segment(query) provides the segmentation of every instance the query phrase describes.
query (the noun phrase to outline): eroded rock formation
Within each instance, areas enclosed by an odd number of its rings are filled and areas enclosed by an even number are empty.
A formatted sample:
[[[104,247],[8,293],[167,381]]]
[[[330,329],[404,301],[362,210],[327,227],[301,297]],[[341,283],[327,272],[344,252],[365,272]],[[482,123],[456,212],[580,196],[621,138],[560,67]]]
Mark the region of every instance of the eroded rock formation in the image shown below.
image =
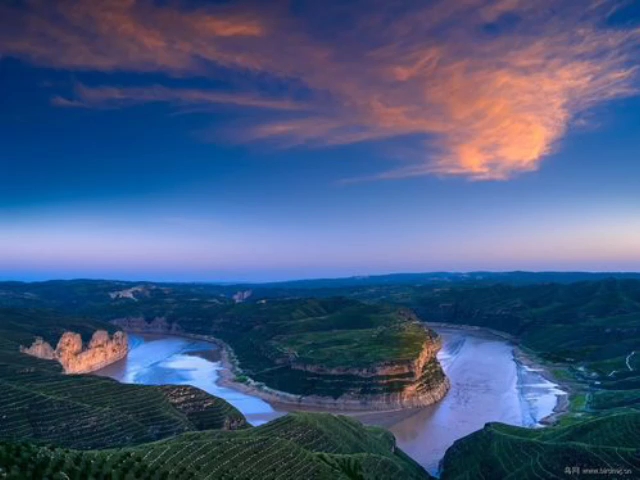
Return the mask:
[[[43,337],[37,337],[31,347],[21,347],[21,352],[43,359],[51,360],[55,359],[55,352],[49,343],[44,341]]]
[[[408,362],[391,362],[367,369],[350,369],[346,368],[330,369],[317,366],[306,366],[291,362],[289,368],[306,372],[308,381],[312,381],[317,394],[309,395],[296,395],[272,389],[265,385],[252,383],[251,387],[257,390],[265,400],[315,407],[344,410],[396,410],[429,406],[441,400],[449,390],[450,384],[441,367],[436,356],[441,347],[440,337],[425,343],[420,354],[415,360]],[[344,392],[338,397],[331,394],[338,387]],[[243,373],[236,365],[236,375]]]
[[[85,349],[80,334],[68,331],[63,334],[59,340],[55,350],[39,336],[29,348],[21,347],[21,352],[40,358],[50,360],[57,360],[62,366],[65,372],[71,374],[87,373],[100,369],[125,357],[128,352],[128,337],[123,331],[117,331],[112,337],[105,330],[98,330],[93,335],[88,345]]]

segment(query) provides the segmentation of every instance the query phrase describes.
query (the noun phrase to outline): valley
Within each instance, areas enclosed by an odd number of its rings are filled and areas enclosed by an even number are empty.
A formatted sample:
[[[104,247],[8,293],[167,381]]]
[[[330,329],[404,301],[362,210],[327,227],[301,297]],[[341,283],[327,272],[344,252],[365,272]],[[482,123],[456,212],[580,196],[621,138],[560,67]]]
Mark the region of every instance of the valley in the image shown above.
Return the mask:
[[[620,472],[637,472],[638,368],[640,281],[610,279],[590,282],[519,285],[497,284],[370,285],[360,288],[325,287],[298,296],[297,290],[254,288],[251,297],[238,302],[237,287],[179,284],[135,284],[89,281],[4,285],[0,293],[2,339],[0,407],[5,417],[0,422],[0,454],[20,448],[25,457],[58,459],[48,469],[70,462],[88,465],[109,459],[124,465],[142,451],[136,463],[141,475],[202,478],[197,472],[214,460],[209,456],[173,471],[167,452],[191,451],[197,445],[223,453],[238,441],[252,450],[239,449],[220,477],[240,478],[250,470],[246,460],[282,448],[293,455],[288,471],[309,471],[309,478],[375,478],[379,469],[385,478],[429,478],[433,474],[445,479],[506,478],[566,478],[565,468],[593,471],[610,466]],[[123,328],[130,333],[130,356],[105,368],[122,383],[92,375],[65,375],[59,363],[27,356],[19,350],[39,337],[53,346],[66,332],[77,332],[86,345],[98,329],[112,335]],[[418,408],[398,400],[405,393],[432,391],[445,382],[448,391],[434,403]],[[184,342],[154,363],[154,342]],[[312,442],[286,447],[276,446],[308,435]],[[221,341],[229,347],[216,352],[206,340]],[[344,413],[348,417],[307,412],[311,409]],[[358,408],[348,408],[343,399],[357,399]],[[56,411],[47,423],[37,414]],[[347,429],[362,441],[352,445]],[[136,360],[136,350],[151,347]],[[157,441],[168,442],[160,450],[154,446]],[[26,463],[7,467],[31,469]],[[123,289],[131,294],[109,296]],[[217,429],[228,433],[211,435]]]
[[[382,412],[348,412],[325,406],[324,411],[332,413],[346,413],[365,424],[384,427],[395,435],[399,447],[432,474],[437,474],[445,451],[457,440],[483,427],[485,423],[499,421],[510,425],[532,427],[552,413],[559,397],[565,394],[555,384],[548,382],[538,373],[515,362],[512,345],[502,339],[481,331],[468,331],[452,328],[437,328],[443,342],[438,358],[452,386],[447,396],[432,407]],[[250,390],[238,389],[238,384],[227,384],[223,382],[226,369],[219,360],[210,361],[206,358],[219,358],[219,347],[215,344],[183,337],[156,334],[146,335],[130,334],[132,348],[127,359],[96,372],[124,383],[152,385],[157,384],[186,384],[195,386],[230,403],[239,410],[252,425],[260,425],[301,408],[307,411],[314,408],[275,402],[265,403]]]

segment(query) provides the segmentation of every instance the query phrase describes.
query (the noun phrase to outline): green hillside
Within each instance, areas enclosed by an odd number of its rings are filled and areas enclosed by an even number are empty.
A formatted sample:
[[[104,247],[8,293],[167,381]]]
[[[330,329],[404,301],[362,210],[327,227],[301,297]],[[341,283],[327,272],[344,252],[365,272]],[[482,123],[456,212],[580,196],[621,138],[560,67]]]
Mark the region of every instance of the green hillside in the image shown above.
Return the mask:
[[[605,361],[618,361],[616,366],[623,367],[624,359],[637,345],[637,340],[640,335],[640,280],[610,280],[569,284],[547,284],[519,287],[500,285],[460,288],[426,289],[412,296],[411,303],[427,320],[483,326],[503,331],[517,336],[523,344],[551,358],[585,361],[605,369]],[[609,374],[610,370],[603,369],[602,373]]]
[[[640,281],[608,279],[594,282],[511,285],[482,282],[432,286],[384,285],[318,291],[319,298],[278,299],[267,295],[236,305],[230,298],[231,291],[218,291],[196,286],[149,286],[135,299],[110,297],[109,291],[136,285],[92,284],[88,296],[70,296],[55,302],[56,289],[64,288],[64,283],[30,286],[25,283],[2,295],[4,305],[25,304],[18,310],[4,310],[0,357],[3,387],[0,398],[2,436],[7,468],[21,473],[47,458],[57,459],[53,465],[73,465],[105,472],[97,466],[110,462],[115,476],[135,470],[140,478],[202,478],[222,456],[234,458],[214,472],[221,478],[254,478],[260,470],[265,478],[426,478],[426,474],[395,447],[392,436],[382,430],[367,428],[347,418],[312,414],[290,415],[257,428],[248,428],[224,402],[218,403],[205,393],[179,390],[186,387],[141,387],[121,385],[101,378],[61,376],[57,365],[16,354],[16,345],[32,338],[34,324],[47,339],[58,337],[66,321],[87,338],[95,328],[104,328],[103,321],[126,316],[161,317],[189,332],[220,337],[233,346],[246,373],[258,381],[282,390],[304,393],[321,391],[334,396],[356,386],[362,392],[376,391],[375,383],[347,374],[331,385],[311,374],[286,367],[294,361],[311,366],[337,367],[344,364],[366,368],[383,360],[389,350],[397,360],[410,358],[430,332],[418,329],[411,308],[425,320],[456,325],[475,325],[508,333],[526,352],[537,355],[571,390],[570,410],[556,426],[532,430],[493,423],[454,444],[444,458],[442,479],[494,479],[575,478],[579,468],[584,478],[636,478],[640,467]],[[64,312],[60,314],[24,309],[33,294],[38,298],[32,304]],[[63,428],[41,412],[53,411],[70,426]],[[72,310],[101,320],[75,320],[66,316]],[[266,465],[277,457],[281,476]],[[25,398],[34,407],[18,409],[6,406],[21,405]],[[16,441],[32,439],[17,452]],[[104,430],[88,428],[110,420]],[[23,394],[35,385],[36,398]],[[331,297],[327,293],[349,295],[352,299]],[[198,409],[198,405],[209,402],[211,409]],[[276,296],[286,296],[288,292],[280,287]],[[86,287],[73,283],[76,294]],[[313,296],[316,292],[305,288],[304,296]],[[86,438],[73,433],[92,431]],[[190,445],[200,446],[199,454]]]
[[[306,299],[235,305],[217,318],[206,333],[212,334],[231,345],[245,374],[254,380],[275,389],[299,395],[319,395],[336,398],[346,393],[357,395],[374,395],[400,391],[416,380],[410,376],[391,376],[379,375],[363,377],[356,373],[358,369],[374,369],[379,366],[413,361],[419,356],[425,344],[435,342],[437,336],[424,328],[416,317],[406,310],[388,306],[368,305],[352,300],[337,298],[325,299]],[[440,383],[445,377],[436,361],[423,371],[425,388]],[[181,320],[180,325],[192,331],[198,327]],[[340,373],[324,374],[324,370],[339,369]]]
[[[54,478],[93,478],[216,479],[337,479],[387,479],[396,478],[422,480],[430,478],[421,468],[396,449],[393,437],[385,432],[364,427],[351,419],[324,414],[293,414],[263,426],[235,432],[221,431],[191,432],[163,441],[114,450],[99,450],[83,451],[21,443],[0,443],[0,468],[10,473],[8,479],[41,478],[47,474]]]
[[[511,334],[524,349],[539,356],[572,390],[572,399],[569,413],[561,417],[559,426],[533,430],[493,424],[457,442],[449,449],[445,458],[443,479],[493,479],[576,478],[578,470],[586,478],[637,478],[640,474],[640,360],[634,352],[640,352],[640,281],[610,279],[597,282],[532,285],[518,287],[502,285],[430,289],[422,290],[408,301],[426,319],[455,324],[468,324],[491,328]]]
[[[410,384],[419,381],[423,390],[435,388],[444,381],[444,374],[435,359],[416,375],[370,377],[363,379],[358,370],[411,362],[418,358],[425,344],[437,341],[437,336],[425,328],[412,311],[402,307],[366,303],[341,297],[283,299],[250,297],[250,301],[236,304],[231,297],[237,287],[189,284],[160,284],[89,280],[32,283],[8,282],[0,283],[0,304],[22,307],[33,305],[74,315],[78,314],[107,322],[115,321],[123,328],[131,329],[130,319],[145,319],[148,323],[159,317],[169,327],[185,333],[214,336],[223,340],[232,347],[245,376],[260,384],[295,395],[317,395],[336,399],[344,395],[382,395],[401,392]],[[342,375],[325,375],[329,370],[342,370]],[[133,329],[141,327],[137,322]]]
[[[483,429],[457,441],[447,452],[443,464],[443,480],[510,479],[515,480],[585,478],[637,478],[640,471],[640,413],[635,412],[608,416],[568,426],[543,429],[527,429],[512,427],[501,424],[488,424]]]
[[[156,479],[197,479],[201,478],[230,479],[323,479],[430,478],[423,469],[396,448],[393,436],[381,429],[365,427],[352,419],[324,414],[301,414],[289,415],[257,428],[250,427],[240,412],[223,400],[189,386],[142,386],[121,384],[111,379],[89,375],[64,375],[56,362],[41,360],[20,353],[19,344],[30,343],[37,333],[52,341],[64,330],[74,328],[89,337],[94,329],[108,327],[101,322],[79,319],[37,310],[0,309],[0,478],[23,479],[151,478]]]
[[[89,334],[95,329],[109,327],[99,322],[94,322],[54,315],[44,311],[0,310],[0,423],[0,439],[42,441],[75,448],[103,448],[136,444],[166,438],[183,432],[205,428],[241,428],[247,426],[243,416],[231,405],[192,387],[156,387],[120,384],[108,378],[85,375],[64,375],[58,362],[42,360],[20,353],[20,344],[30,344],[37,333],[54,340],[56,335],[67,329],[76,329]],[[189,404],[180,400],[185,397],[185,388],[193,402],[199,399],[197,408],[189,408]]]

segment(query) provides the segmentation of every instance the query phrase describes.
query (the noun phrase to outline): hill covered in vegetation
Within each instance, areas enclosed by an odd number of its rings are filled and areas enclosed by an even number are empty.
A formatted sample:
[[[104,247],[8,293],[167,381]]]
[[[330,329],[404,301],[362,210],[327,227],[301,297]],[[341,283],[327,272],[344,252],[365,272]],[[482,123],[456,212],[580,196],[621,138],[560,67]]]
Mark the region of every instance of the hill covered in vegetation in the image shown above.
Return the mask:
[[[432,477],[395,447],[395,439],[388,432],[372,427],[365,427],[350,418],[325,414],[292,414],[259,427],[233,432],[214,430],[185,433],[166,440],[118,449],[100,450],[81,450],[29,443],[14,443],[0,442],[0,468],[9,473],[8,478],[16,479],[35,478],[106,478],[193,479],[307,479],[314,480],[389,479],[426,480]]]
[[[202,428],[241,428],[247,426],[244,418],[234,407],[219,399],[207,402],[202,401],[197,409],[189,409],[184,401],[185,388],[192,400],[209,398],[205,393],[191,387],[154,387],[122,384],[110,379],[88,375],[65,375],[60,364],[54,361],[38,359],[20,352],[20,345],[30,341],[36,333],[44,332],[45,337],[53,331],[75,328],[82,329],[87,333],[90,328],[112,328],[99,322],[88,321],[83,328],[81,320],[35,311],[26,312],[2,309],[0,313],[0,417],[0,438],[5,440],[51,442],[64,446],[78,448],[105,448],[158,440],[181,433]]]
[[[537,355],[571,390],[570,412],[560,419],[559,425],[539,430],[532,430],[496,424],[487,425],[484,429],[456,442],[448,451],[445,458],[443,479],[510,478],[516,479],[557,478],[632,478],[640,476],[640,340],[640,281],[632,280],[608,279],[596,282],[583,282],[568,284],[461,286],[454,288],[419,289],[400,303],[412,306],[423,318],[448,324],[473,325],[506,332],[527,352]]]
[[[573,372],[603,389],[615,387],[615,384],[640,387],[640,357],[632,353],[640,349],[640,281],[611,279],[606,281],[576,283],[567,285],[547,284],[518,287],[499,285],[484,287],[425,290],[413,296],[409,303],[422,317],[431,321],[486,327],[511,334],[525,347],[535,352],[545,359],[562,364],[571,364]]]
[[[508,334],[524,351],[537,356],[571,391],[570,411],[555,426],[533,430],[493,424],[453,444],[443,462],[442,479],[545,478],[576,478],[578,473],[589,478],[634,478],[640,471],[638,427],[640,419],[640,280],[608,278],[574,283],[531,283],[482,281],[452,282],[442,279],[432,284],[383,284],[337,287],[328,285],[316,290],[298,285],[256,289],[239,303],[233,298],[239,288],[193,285],[148,285],[102,282],[72,283],[75,294],[58,297],[55,291],[66,288],[64,283],[0,285],[0,304],[54,308],[62,313],[56,319],[42,323],[42,335],[59,335],[56,325],[71,312],[89,315],[94,321],[74,321],[78,332],[85,323],[87,335],[108,320],[125,319],[162,329],[173,329],[221,338],[235,349],[243,369],[256,381],[282,389],[313,389],[315,382],[305,383],[319,366],[336,369],[336,348],[354,368],[366,370],[379,363],[388,347],[398,361],[411,357],[424,335],[437,342],[426,329],[419,334],[414,320],[488,328]],[[135,439],[117,451],[130,458],[144,458],[151,444],[154,452],[172,452],[185,439],[198,438],[212,448],[217,440],[235,435],[248,436],[261,432],[282,442],[298,442],[301,422],[314,438],[347,438],[325,416],[303,415],[252,429],[237,431],[201,432],[207,421],[197,424],[192,416],[187,430],[158,437],[154,443]],[[379,458],[372,453],[377,447],[344,450],[309,446],[300,455],[311,478],[341,478],[412,478],[415,466],[406,464],[403,454],[396,449],[393,458]],[[68,451],[75,463],[91,465],[88,455],[105,455],[105,451],[90,452],[74,447]],[[383,442],[386,435],[366,428],[357,435]],[[42,457],[36,450],[48,447],[32,443],[20,446]],[[369,340],[361,347],[352,334],[368,334]],[[261,453],[277,447],[264,444],[254,450]],[[240,470],[228,471],[229,478],[242,478]],[[183,473],[171,469],[169,478],[179,478]],[[274,435],[269,429],[275,425],[285,433]],[[11,331],[20,332],[19,322],[12,321]],[[169,465],[162,457],[151,466]],[[281,449],[298,452],[298,444]],[[331,387],[325,391],[329,395],[340,393]],[[107,459],[121,458],[110,450]],[[121,296],[110,296],[115,291],[124,292]],[[148,468],[141,459],[139,469]],[[86,297],[78,294],[87,288]],[[15,442],[5,448],[16,448]]]
[[[427,329],[412,311],[402,307],[368,304],[346,298],[261,298],[247,290],[196,284],[158,284],[79,280],[67,282],[45,282],[30,284],[15,282],[0,284],[0,304],[16,306],[32,305],[101,320],[131,331],[201,335],[222,340],[233,349],[238,377],[258,389],[259,394],[282,402],[328,406],[345,409],[375,409],[386,410],[430,405],[441,399],[450,387],[436,357],[441,342],[435,333]]]
[[[88,336],[92,328],[112,328],[98,321],[86,321],[44,311],[0,309],[0,476],[17,479],[32,478],[275,478],[373,478],[430,478],[423,469],[396,448],[393,436],[381,429],[366,427],[352,419],[324,414],[300,414],[287,416],[257,428],[250,427],[240,412],[223,400],[189,386],[143,386],[122,384],[110,379],[88,375],[64,375],[59,363],[38,359],[21,353],[19,347],[37,333],[54,339],[60,330],[76,328]]]
[[[629,412],[584,421],[578,424],[541,429],[524,429],[496,423],[487,424],[484,428],[456,442],[447,452],[444,459],[442,480],[509,479],[517,480],[583,478],[618,478],[637,478],[640,471],[640,414]]]

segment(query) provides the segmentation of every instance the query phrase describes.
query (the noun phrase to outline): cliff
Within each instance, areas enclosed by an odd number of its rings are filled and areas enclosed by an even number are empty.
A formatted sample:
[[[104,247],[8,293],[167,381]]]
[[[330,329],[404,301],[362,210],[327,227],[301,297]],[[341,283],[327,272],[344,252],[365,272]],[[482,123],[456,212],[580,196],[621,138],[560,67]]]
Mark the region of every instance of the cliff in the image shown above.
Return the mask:
[[[55,351],[49,343],[38,337],[30,347],[20,347],[21,352],[30,355],[43,359],[59,361],[65,372],[69,374],[78,374],[91,372],[100,369],[125,357],[128,352],[128,338],[124,332],[118,331],[112,337],[105,330],[98,330],[93,335],[86,349],[79,334],[68,331],[63,334],[59,340]]]
[[[441,400],[450,389],[450,383],[443,371],[436,357],[440,347],[440,338],[433,342],[425,342],[418,358],[411,362],[387,362],[379,366],[366,369],[357,369],[341,368],[331,369],[315,366],[288,365],[292,370],[306,373],[306,381],[313,383],[313,394],[296,394],[274,389],[261,382],[256,382],[249,378],[248,382],[240,384],[234,382],[234,377],[245,375],[228,346],[223,358],[233,373],[225,377],[226,383],[259,396],[268,401],[325,409],[350,411],[367,410],[388,411],[429,406]],[[339,397],[332,394],[338,385],[340,389]]]

